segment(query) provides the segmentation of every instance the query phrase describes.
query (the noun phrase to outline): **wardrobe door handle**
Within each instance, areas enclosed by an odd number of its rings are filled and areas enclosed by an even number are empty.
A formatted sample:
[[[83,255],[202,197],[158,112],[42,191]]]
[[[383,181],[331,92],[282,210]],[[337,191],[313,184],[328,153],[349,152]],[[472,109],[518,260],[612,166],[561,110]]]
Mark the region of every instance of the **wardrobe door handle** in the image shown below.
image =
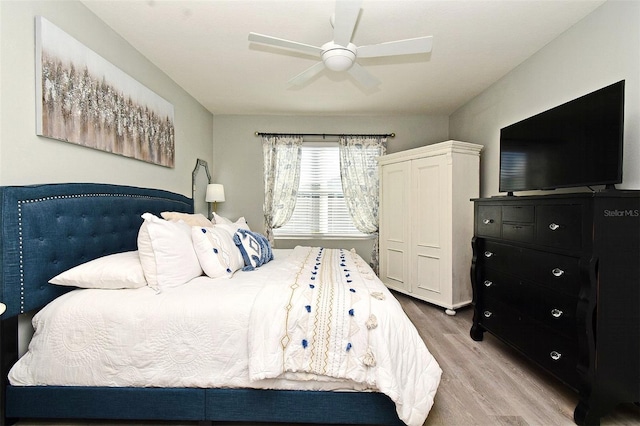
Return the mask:
[[[558,361],[562,356],[562,354],[556,351],[552,351],[550,354],[551,359],[555,361]]]
[[[555,308],[551,310],[551,315],[555,318],[559,318],[563,315],[563,311]]]
[[[483,220],[483,224],[488,225],[494,222],[494,220],[489,218],[487,218]]]
[[[492,312],[490,311],[484,311],[483,315],[487,318],[491,317],[492,316]]]
[[[554,231],[560,228],[560,225],[559,225],[555,223],[552,223],[549,225],[549,229],[553,231]]]
[[[555,268],[552,270],[552,274],[556,277],[562,277],[560,276],[564,275],[565,271],[559,268]]]
[[[488,280],[486,280],[485,279],[484,284],[486,287],[490,287],[493,284],[492,281]]]
[[[494,254],[494,253],[489,251],[485,251],[484,254],[485,257],[488,258],[492,257]]]

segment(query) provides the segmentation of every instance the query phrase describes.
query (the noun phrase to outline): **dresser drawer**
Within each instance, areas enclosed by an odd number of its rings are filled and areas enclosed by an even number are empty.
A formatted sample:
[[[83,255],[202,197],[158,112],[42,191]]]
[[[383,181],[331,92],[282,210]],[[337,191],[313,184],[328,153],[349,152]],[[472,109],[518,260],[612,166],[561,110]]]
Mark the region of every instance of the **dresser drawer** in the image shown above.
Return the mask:
[[[575,338],[577,332],[576,317],[577,298],[542,287],[514,276],[487,268],[484,272],[480,285],[480,294],[483,299],[490,298],[497,300],[523,314],[531,317],[566,337]]]
[[[558,334],[531,318],[492,298],[486,298],[479,323],[486,329],[521,351],[529,358],[571,386],[577,388],[579,383],[577,370],[578,350],[577,341]]]
[[[534,240],[534,225],[508,224],[503,224],[502,233],[503,239],[508,240],[515,241],[532,243]]]
[[[476,224],[476,235],[497,238],[501,237],[501,228],[502,224],[501,213],[501,206],[485,205],[477,205]]]
[[[581,249],[582,244],[581,236],[582,234],[582,209],[581,205],[543,205],[537,207],[536,216],[536,243],[547,246],[573,250]]]
[[[502,218],[503,222],[512,222],[529,223],[533,223],[535,219],[535,209],[533,205],[515,206],[507,205],[502,207]]]
[[[578,294],[580,287],[579,267],[578,258],[523,248],[517,246],[486,241],[484,246],[484,250],[480,255],[481,261],[485,267],[508,273],[512,275],[569,295],[574,296]]]
[[[576,340],[571,340],[546,331],[532,324],[530,328],[532,334],[527,345],[529,350],[528,355],[541,366],[549,371],[574,389],[578,389],[580,382],[577,369],[578,361],[578,345]]]

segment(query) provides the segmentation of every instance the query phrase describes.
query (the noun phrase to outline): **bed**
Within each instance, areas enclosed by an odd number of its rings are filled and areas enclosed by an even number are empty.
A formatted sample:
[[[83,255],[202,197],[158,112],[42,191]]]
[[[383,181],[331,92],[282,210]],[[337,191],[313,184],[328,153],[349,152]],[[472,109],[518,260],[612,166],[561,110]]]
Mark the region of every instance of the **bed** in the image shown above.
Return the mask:
[[[401,306],[354,251],[301,246],[291,251],[273,251],[273,260],[253,268],[249,259],[242,270],[214,280],[204,273],[176,287],[82,288],[49,284],[53,277],[92,260],[136,253],[145,212],[159,218],[162,212],[193,213],[192,199],[166,191],[108,184],[53,184],[0,188],[2,247],[0,300],[8,306],[1,323],[3,423],[9,424],[20,418],[278,422],[333,424],[422,424],[431,407],[442,372],[406,316],[395,317]],[[18,360],[18,316],[36,311],[33,321],[37,328],[28,352]]]

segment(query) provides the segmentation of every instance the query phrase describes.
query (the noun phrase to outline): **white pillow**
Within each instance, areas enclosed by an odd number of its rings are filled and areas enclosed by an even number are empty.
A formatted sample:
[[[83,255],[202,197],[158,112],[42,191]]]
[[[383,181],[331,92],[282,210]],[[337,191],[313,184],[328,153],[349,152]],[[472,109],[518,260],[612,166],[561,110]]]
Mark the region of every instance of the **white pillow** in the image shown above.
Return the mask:
[[[86,288],[115,289],[132,288],[139,288],[147,285],[142,267],[140,261],[138,251],[130,251],[105,256],[82,264],[63,272],[50,280],[49,283],[59,285]]]
[[[215,224],[231,224],[232,222],[231,220],[225,217],[223,217],[219,215],[215,212],[212,212],[213,217],[212,222]]]
[[[194,226],[192,229],[192,238],[194,247],[201,266],[207,276],[212,278],[225,277],[229,278],[236,271],[244,266],[242,255],[234,243],[232,235],[227,230],[216,227],[200,227]]]
[[[219,229],[223,229],[227,232],[232,236],[240,229],[245,229],[250,231],[251,230],[242,216],[239,220],[234,223],[228,223],[218,224],[214,225],[214,228]]]
[[[215,225],[229,225],[231,226],[226,228],[233,234],[239,229],[245,229],[250,230],[248,225],[244,216],[238,219],[234,222],[227,218],[221,216],[214,212],[213,213],[213,219],[210,221]]]
[[[161,219],[150,213],[142,214],[144,221],[138,233],[138,249],[140,261],[148,285],[157,290],[181,285],[198,276],[203,272],[194,249],[191,236],[191,227],[182,221],[174,222]]]
[[[212,222],[208,220],[205,216],[199,213],[193,214],[184,213],[167,211],[168,212],[162,212],[161,215],[163,219],[171,221],[183,221],[190,226],[201,226],[208,227],[212,226]]]

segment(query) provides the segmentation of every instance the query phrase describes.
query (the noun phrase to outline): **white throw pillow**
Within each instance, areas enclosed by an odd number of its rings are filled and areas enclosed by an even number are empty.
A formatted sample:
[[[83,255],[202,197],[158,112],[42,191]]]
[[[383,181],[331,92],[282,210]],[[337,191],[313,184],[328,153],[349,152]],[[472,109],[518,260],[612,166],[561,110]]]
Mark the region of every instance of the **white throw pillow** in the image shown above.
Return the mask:
[[[192,238],[195,250],[201,266],[207,276],[212,278],[225,277],[231,277],[233,273],[244,266],[242,255],[234,243],[232,235],[227,230],[216,227],[200,227],[194,226],[192,229]]]
[[[130,251],[105,256],[82,264],[63,272],[50,280],[51,284],[84,288],[116,289],[131,288],[139,288],[147,285],[142,267],[140,261],[138,251]]]
[[[227,218],[221,216],[214,212],[213,213],[213,218],[211,221],[215,226],[222,225],[229,225],[224,229],[228,229],[233,235],[238,229],[245,229],[250,230],[249,226],[244,216],[239,218],[234,222]]]
[[[212,222],[215,224],[229,224],[233,223],[231,220],[225,217],[223,217],[217,214],[216,212],[212,212],[213,217]]]
[[[157,290],[181,285],[202,274],[202,270],[193,246],[191,235],[191,227],[182,221],[174,222],[161,219],[150,213],[142,214],[144,221],[138,233],[138,248],[139,256],[146,280],[149,286]]]
[[[200,226],[209,227],[214,224],[210,221],[203,215],[199,213],[193,214],[184,213],[167,211],[168,212],[162,212],[161,215],[163,219],[176,222],[181,220],[190,226]]]

